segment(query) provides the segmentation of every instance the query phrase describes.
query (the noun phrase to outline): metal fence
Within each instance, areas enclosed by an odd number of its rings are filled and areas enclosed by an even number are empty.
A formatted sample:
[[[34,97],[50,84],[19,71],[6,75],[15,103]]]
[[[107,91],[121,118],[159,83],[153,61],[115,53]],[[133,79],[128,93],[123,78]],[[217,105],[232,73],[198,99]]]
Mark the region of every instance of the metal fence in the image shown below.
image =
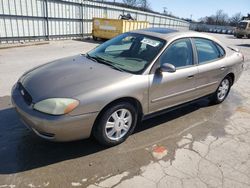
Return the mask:
[[[189,29],[189,23],[183,20],[152,13],[130,9],[108,4],[86,0],[0,0],[0,43],[11,43],[24,41],[45,40],[75,38],[90,36],[92,31],[92,17],[118,18],[120,14],[125,14],[129,13],[139,21],[148,21],[151,27],[164,27],[180,29]]]

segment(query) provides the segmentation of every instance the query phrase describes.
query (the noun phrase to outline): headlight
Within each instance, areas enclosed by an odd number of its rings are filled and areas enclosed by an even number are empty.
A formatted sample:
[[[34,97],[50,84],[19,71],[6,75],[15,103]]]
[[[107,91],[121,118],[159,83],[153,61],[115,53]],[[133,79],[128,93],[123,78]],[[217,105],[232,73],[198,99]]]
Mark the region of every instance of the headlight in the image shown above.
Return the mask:
[[[34,105],[34,109],[41,112],[53,115],[61,115],[66,114],[72,111],[79,105],[79,101],[75,100],[76,99],[62,98],[51,98],[39,102]]]

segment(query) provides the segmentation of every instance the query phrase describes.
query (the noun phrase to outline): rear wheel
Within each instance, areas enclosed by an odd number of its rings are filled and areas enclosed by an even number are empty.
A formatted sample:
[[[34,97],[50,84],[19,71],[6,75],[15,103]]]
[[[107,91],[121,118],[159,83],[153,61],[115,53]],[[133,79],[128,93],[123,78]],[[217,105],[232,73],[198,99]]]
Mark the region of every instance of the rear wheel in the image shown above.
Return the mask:
[[[125,141],[133,131],[136,125],[137,121],[137,112],[133,105],[129,103],[125,102],[121,102],[110,107],[103,112],[95,126],[93,134],[96,140],[101,144],[107,146],[114,146],[119,144]]]
[[[232,85],[232,80],[228,75],[227,77],[223,79],[215,93],[213,95],[211,99],[211,102],[214,104],[218,104],[223,102],[227,97],[230,91],[230,89]]]

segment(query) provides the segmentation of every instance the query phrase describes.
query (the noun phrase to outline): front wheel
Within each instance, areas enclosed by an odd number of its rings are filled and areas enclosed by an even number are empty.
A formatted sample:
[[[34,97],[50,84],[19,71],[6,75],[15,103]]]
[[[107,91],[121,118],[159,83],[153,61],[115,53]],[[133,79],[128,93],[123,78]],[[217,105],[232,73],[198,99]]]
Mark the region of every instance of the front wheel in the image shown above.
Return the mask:
[[[239,35],[236,35],[236,38],[240,39],[244,36]]]
[[[231,78],[227,76],[227,77],[223,79],[215,93],[213,95],[211,99],[211,102],[214,104],[218,104],[223,102],[227,97],[230,91],[230,89],[232,85],[232,80]]]
[[[125,141],[133,131],[136,125],[137,121],[137,112],[134,106],[129,103],[123,102],[122,102],[107,108],[101,115],[94,128],[93,133],[94,136],[97,141],[101,144],[107,146],[114,146],[119,144]]]

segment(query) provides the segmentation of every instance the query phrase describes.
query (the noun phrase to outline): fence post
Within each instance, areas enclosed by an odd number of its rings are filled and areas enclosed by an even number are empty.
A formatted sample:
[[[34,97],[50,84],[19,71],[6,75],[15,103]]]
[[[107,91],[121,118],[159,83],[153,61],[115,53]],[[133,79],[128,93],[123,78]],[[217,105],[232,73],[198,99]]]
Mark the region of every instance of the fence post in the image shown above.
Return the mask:
[[[48,11],[48,0],[45,0],[45,15],[46,25],[47,39],[48,41],[50,38],[49,30],[49,26]]]
[[[155,25],[155,14],[153,17],[153,28]]]
[[[80,14],[81,18],[82,22],[81,20],[81,27],[82,25],[81,30],[82,34],[82,38],[84,38],[84,22],[83,18],[84,20],[83,13],[84,15],[83,8],[83,3],[81,0],[81,12],[80,10],[81,16]]]

